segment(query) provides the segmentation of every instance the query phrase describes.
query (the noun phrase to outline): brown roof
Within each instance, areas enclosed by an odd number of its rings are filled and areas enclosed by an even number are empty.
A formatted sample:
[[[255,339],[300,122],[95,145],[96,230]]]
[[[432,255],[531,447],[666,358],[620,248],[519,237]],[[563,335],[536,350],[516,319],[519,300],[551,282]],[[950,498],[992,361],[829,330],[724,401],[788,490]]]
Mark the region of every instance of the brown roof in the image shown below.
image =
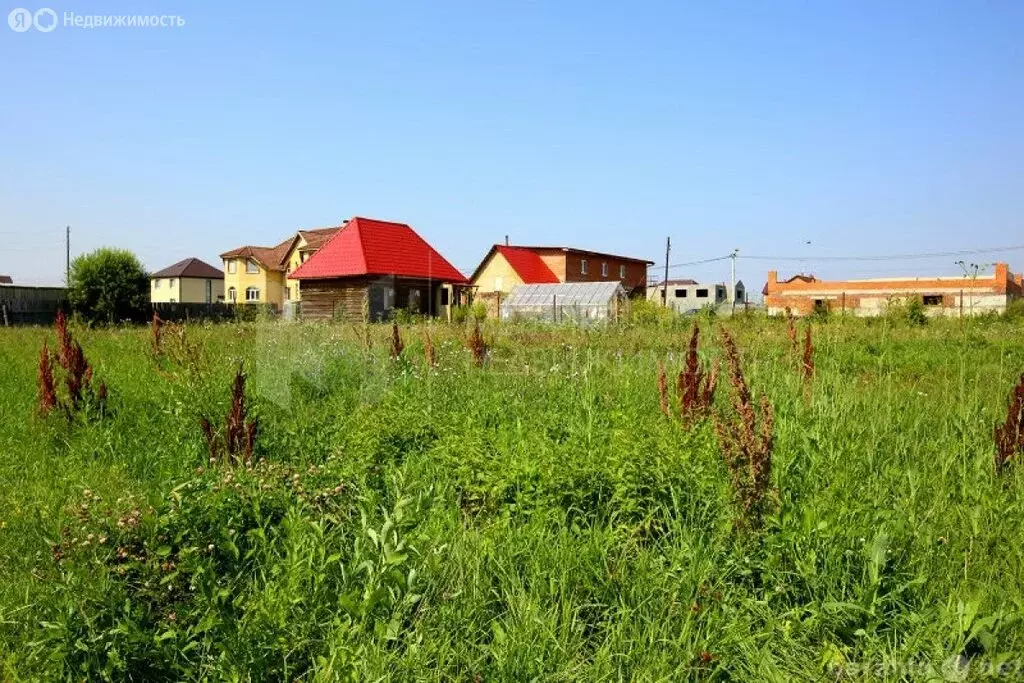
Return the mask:
[[[273,247],[253,246],[249,245],[237,248],[221,254],[221,258],[246,258],[254,260],[269,270],[276,271],[284,271],[286,266],[284,262],[298,236],[293,236]]]
[[[154,273],[149,276],[152,278],[166,278],[170,277],[187,278],[220,279],[224,277],[222,271],[208,264],[197,258],[192,257],[185,259]]]
[[[318,249],[344,226],[307,230],[299,230],[298,233],[307,243],[302,249],[304,251],[314,250]]]
[[[220,255],[222,259],[227,258],[246,258],[255,260],[269,270],[276,271],[285,271],[287,267],[286,259],[299,235],[308,243],[301,250],[306,251],[314,251],[318,249],[336,233],[340,227],[323,228],[307,230],[298,230],[295,234],[284,241],[273,247],[254,246],[248,245],[231,250]]]
[[[5,275],[0,275],[0,284],[13,284],[13,280],[11,276]]]

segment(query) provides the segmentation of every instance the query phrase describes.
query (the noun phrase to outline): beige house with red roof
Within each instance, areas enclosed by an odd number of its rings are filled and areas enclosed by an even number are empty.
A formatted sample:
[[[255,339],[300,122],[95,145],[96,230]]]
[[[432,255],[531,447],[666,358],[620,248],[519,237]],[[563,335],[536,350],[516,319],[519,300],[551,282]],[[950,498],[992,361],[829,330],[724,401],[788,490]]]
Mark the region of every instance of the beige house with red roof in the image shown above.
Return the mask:
[[[182,260],[150,275],[151,291],[151,303],[213,303],[224,300],[224,274],[213,266],[193,257]]]
[[[641,259],[567,247],[517,246],[494,244],[470,278],[476,292],[475,296],[487,303],[490,314],[496,314],[498,302],[519,285],[548,284],[571,282],[619,282],[630,296],[642,296],[646,294],[647,268],[654,262]]]
[[[279,308],[286,302],[301,300],[300,284],[296,281],[289,281],[288,276],[311,256],[343,226],[309,230],[298,230],[295,234],[273,247],[253,246],[242,246],[222,254],[225,294],[225,300],[230,303],[257,303],[270,304]]]

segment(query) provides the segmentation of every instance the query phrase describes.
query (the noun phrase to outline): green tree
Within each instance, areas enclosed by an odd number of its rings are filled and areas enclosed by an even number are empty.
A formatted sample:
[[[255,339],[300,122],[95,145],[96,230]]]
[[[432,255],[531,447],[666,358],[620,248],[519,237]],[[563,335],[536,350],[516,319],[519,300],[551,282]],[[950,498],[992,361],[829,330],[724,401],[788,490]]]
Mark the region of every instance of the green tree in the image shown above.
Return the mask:
[[[73,310],[88,320],[108,323],[136,317],[147,305],[149,284],[147,275],[137,257],[131,251],[115,248],[100,248],[90,253],[78,256],[71,264],[68,298]]]

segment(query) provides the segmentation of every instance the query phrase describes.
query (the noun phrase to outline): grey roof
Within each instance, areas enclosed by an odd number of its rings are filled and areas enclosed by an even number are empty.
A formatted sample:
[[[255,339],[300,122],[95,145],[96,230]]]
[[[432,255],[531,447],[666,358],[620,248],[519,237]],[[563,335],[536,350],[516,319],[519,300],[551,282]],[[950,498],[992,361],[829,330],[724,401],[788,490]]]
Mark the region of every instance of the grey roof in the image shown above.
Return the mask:
[[[553,302],[562,307],[604,305],[617,296],[625,298],[626,292],[617,280],[607,282],[573,282],[554,284],[521,285],[513,288],[503,305],[510,307],[551,305]]]
[[[193,278],[222,279],[224,278],[222,271],[194,257],[185,259],[150,275],[150,278],[166,278],[170,277]]]

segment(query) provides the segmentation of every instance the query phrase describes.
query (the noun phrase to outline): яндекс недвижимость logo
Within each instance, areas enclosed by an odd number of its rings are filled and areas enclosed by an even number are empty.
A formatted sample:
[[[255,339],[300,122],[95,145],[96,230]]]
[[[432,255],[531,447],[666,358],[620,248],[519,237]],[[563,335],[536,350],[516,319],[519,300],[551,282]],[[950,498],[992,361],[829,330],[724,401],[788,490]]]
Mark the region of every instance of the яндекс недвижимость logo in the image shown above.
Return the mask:
[[[23,33],[34,27],[37,31],[45,33],[53,31],[57,25],[57,16],[55,11],[49,8],[42,8],[34,12],[24,8],[16,8],[9,13],[8,18],[9,27],[16,32]]]
[[[70,11],[64,11],[63,27],[92,29],[99,28],[182,28],[186,21],[178,15],[146,15],[80,14]],[[54,30],[58,24],[57,12],[50,8],[41,8],[35,11],[24,8],[15,8],[8,13],[8,24],[11,30],[18,33],[24,33],[34,28],[39,32],[48,33]]]

